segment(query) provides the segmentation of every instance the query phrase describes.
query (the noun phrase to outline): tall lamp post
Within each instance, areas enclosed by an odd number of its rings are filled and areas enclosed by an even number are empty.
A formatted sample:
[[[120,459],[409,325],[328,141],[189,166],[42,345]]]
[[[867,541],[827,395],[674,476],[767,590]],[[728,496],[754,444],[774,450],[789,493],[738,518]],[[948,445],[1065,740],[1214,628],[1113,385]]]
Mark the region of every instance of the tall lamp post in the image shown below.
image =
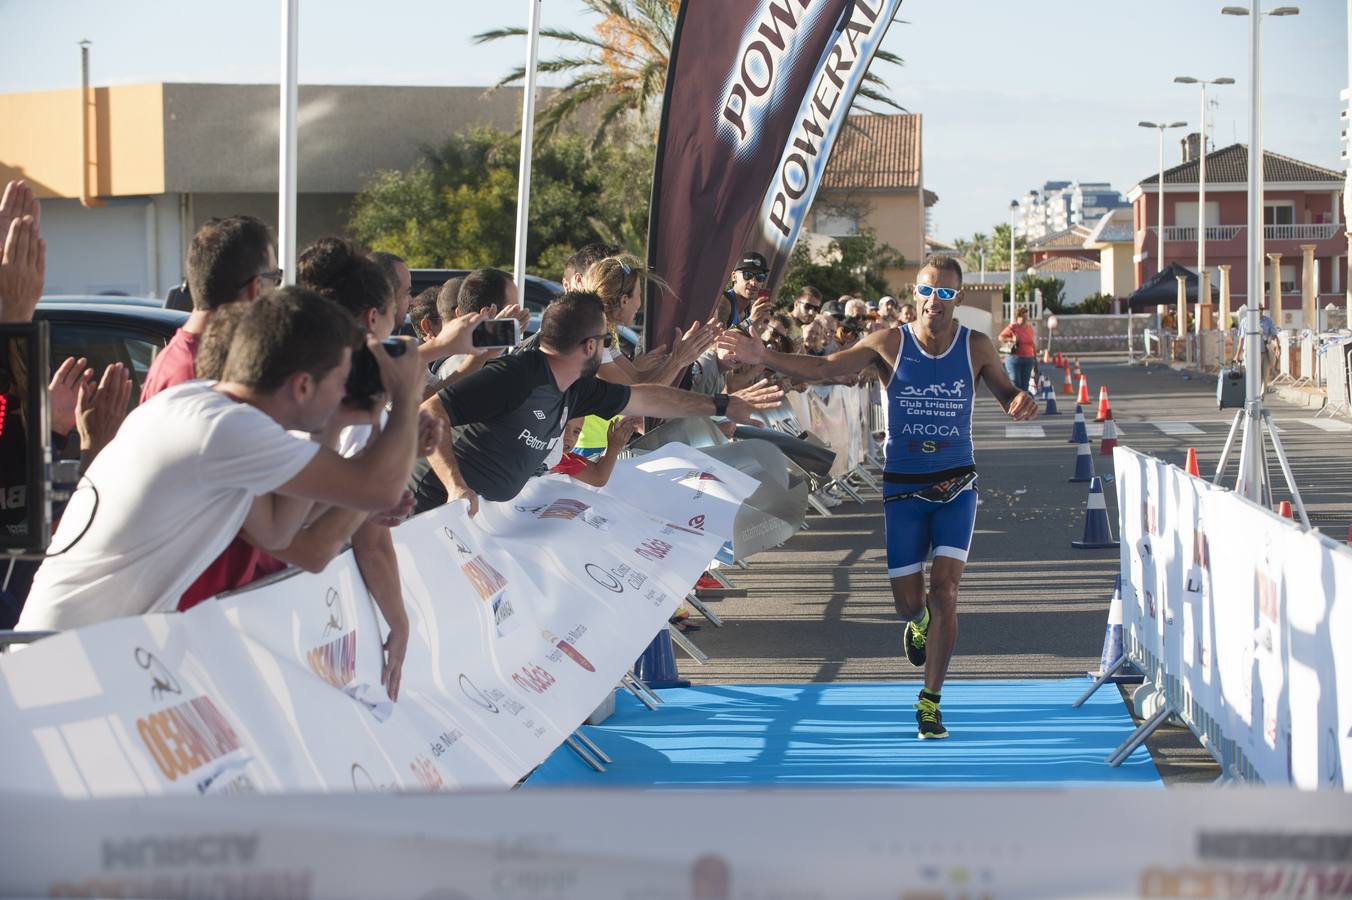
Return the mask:
[[[1157,217],[1157,249],[1156,262],[1157,274],[1163,270],[1164,218],[1164,156],[1163,151],[1165,130],[1183,127],[1187,124],[1181,121],[1163,124],[1147,121],[1140,121],[1137,126],[1157,130],[1159,138],[1158,143]]]
[[[1009,285],[1010,294],[1009,321],[1013,322],[1013,314],[1016,304],[1016,286],[1015,267],[1016,263],[1015,220],[1019,204],[1017,200],[1012,200],[1009,206],[1010,210]]]
[[[1197,245],[1198,296],[1195,334],[1200,335],[1202,322],[1201,309],[1203,303],[1211,304],[1209,278],[1205,273],[1207,228],[1205,209],[1206,194],[1207,115],[1207,85],[1231,85],[1235,83],[1234,78],[1199,79],[1188,76],[1176,76],[1173,82],[1181,84],[1196,84],[1201,86],[1201,112],[1199,132],[1198,232]],[[1197,359],[1201,367],[1200,345]]]
[[[1261,335],[1258,300],[1263,287],[1262,271],[1263,229],[1261,46],[1261,23],[1264,16],[1290,16],[1299,14],[1299,7],[1281,6],[1265,11],[1260,10],[1259,0],[1250,0],[1248,7],[1226,5],[1221,11],[1222,15],[1249,16],[1249,76],[1250,139],[1248,150],[1248,279],[1244,328],[1245,339],[1246,403],[1242,411],[1243,431],[1236,490],[1252,502],[1263,504],[1267,487],[1265,457],[1262,444],[1262,428],[1267,415],[1262,406]],[[1275,431],[1268,428],[1298,511],[1306,529],[1310,525]],[[1221,478],[1235,430],[1241,419],[1237,416],[1216,474],[1216,483]]]

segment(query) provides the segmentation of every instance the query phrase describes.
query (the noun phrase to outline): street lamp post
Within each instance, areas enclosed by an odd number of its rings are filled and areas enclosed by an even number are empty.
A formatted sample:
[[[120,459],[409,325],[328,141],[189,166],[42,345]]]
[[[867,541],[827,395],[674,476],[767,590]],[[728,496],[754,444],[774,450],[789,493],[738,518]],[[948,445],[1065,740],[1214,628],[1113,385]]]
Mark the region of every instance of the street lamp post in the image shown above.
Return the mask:
[[[1248,7],[1228,6],[1221,9],[1222,15],[1249,16],[1249,75],[1250,138],[1248,152],[1248,279],[1244,328],[1245,339],[1246,401],[1243,412],[1243,431],[1236,491],[1255,503],[1263,503],[1266,490],[1266,466],[1262,443],[1262,429],[1266,414],[1262,407],[1261,336],[1259,313],[1259,297],[1262,290],[1263,217],[1261,53],[1261,21],[1264,16],[1291,16],[1299,13],[1298,7],[1282,6],[1264,12],[1260,10],[1259,0],[1250,0]],[[1298,492],[1274,430],[1268,428],[1297,508],[1306,528],[1310,527]],[[1232,426],[1231,435],[1217,469],[1216,482],[1221,478],[1235,430]]]
[[[1157,253],[1156,260],[1157,274],[1163,269],[1164,219],[1163,211],[1164,207],[1164,130],[1185,127],[1186,123],[1181,121],[1163,124],[1147,121],[1139,121],[1138,127],[1156,129],[1159,135],[1158,146],[1157,215]]]
[[[1016,303],[1016,289],[1015,266],[1016,262],[1015,247],[1015,218],[1019,205],[1017,200],[1011,200],[1010,205],[1010,248],[1009,275],[1010,305],[1009,309],[1010,321],[1013,322],[1013,313]]]
[[[1202,321],[1201,308],[1203,303],[1210,304],[1209,276],[1205,275],[1207,228],[1205,208],[1206,200],[1207,106],[1207,85],[1231,85],[1235,83],[1233,78],[1199,79],[1187,76],[1176,76],[1173,82],[1183,84],[1198,84],[1201,88],[1201,114],[1199,129],[1198,244],[1197,266],[1198,276],[1198,295],[1195,333],[1200,337]],[[1200,345],[1197,364],[1201,365]]]

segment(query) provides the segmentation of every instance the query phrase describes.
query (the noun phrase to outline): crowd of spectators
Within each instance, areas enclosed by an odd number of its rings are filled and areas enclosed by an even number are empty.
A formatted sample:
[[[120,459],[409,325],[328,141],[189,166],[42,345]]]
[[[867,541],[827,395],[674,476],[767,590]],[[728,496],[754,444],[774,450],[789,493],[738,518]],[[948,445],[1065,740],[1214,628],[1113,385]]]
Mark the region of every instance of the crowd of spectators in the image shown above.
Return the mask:
[[[806,387],[733,362],[715,344],[726,328],[742,329],[780,352],[822,354],[848,347],[862,335],[906,321],[910,305],[848,296],[824,305],[819,291],[806,287],[786,311],[775,312],[764,288],[769,273],[760,253],[745,253],[707,319],[675,330],[664,344],[628,354],[620,348],[619,330],[634,325],[645,297],[670,293],[639,259],[616,246],[589,244],[566,261],[562,293],[542,312],[537,333],[511,348],[475,346],[475,327],[487,319],[515,317],[524,335],[530,320],[509,274],[484,267],[412,296],[410,271],[402,259],[338,237],[322,238],[300,252],[294,274],[279,269],[274,234],[257,218],[236,216],[203,223],[191,242],[176,303],[191,303],[191,314],[154,359],[139,388],[139,403],[128,413],[132,374],[117,363],[96,374],[84,358],[60,361],[50,382],[51,425],[58,439],[78,433],[83,477],[55,527],[51,553],[37,569],[17,623],[20,629],[69,629],[121,616],[186,609],[290,566],[320,572],[348,546],[388,628],[384,682],[394,700],[409,636],[391,530],[411,514],[460,500],[476,515],[480,500],[511,501],[534,475],[552,472],[600,487],[645,419],[717,416],[727,430],[781,404],[784,391]],[[27,184],[8,184],[0,208],[0,314],[5,322],[28,322],[41,295],[45,261],[38,201]],[[394,337],[408,323],[415,338]]]

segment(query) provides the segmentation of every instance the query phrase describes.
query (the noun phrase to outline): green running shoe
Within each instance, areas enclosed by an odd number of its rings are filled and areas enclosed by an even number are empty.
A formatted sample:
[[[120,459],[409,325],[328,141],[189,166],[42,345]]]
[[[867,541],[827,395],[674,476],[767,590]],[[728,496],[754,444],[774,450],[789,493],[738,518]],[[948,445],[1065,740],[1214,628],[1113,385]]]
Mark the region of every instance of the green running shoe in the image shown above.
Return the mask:
[[[915,705],[918,728],[917,738],[922,739],[944,739],[949,737],[949,733],[943,725],[939,704],[925,698],[921,697]]]
[[[926,660],[926,641],[929,621],[926,615],[925,625],[921,626],[914,622],[908,622],[904,631],[903,643],[906,657],[913,666],[924,667]]]

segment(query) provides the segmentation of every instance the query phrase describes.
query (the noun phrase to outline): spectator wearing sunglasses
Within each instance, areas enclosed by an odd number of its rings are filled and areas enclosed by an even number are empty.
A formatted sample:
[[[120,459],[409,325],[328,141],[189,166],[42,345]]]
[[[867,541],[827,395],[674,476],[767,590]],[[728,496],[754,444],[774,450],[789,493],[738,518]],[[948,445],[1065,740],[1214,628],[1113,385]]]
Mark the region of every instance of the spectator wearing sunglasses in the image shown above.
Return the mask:
[[[731,352],[739,362],[761,365],[795,378],[816,382],[861,374],[881,363],[886,374],[884,393],[887,412],[884,477],[884,511],[889,579],[896,609],[905,626],[901,642],[908,662],[924,668],[924,686],[916,703],[917,737],[924,740],[948,737],[939,709],[942,688],[957,635],[956,606],[959,586],[971,544],[977,506],[971,422],[977,381],[983,381],[1008,415],[1017,422],[1037,415],[1036,401],[1009,380],[991,338],[959,324],[954,311],[961,301],[962,269],[952,257],[932,257],[920,268],[914,293],[920,315],[914,323],[869,334],[847,348],[823,357],[769,352],[761,342],[730,331],[719,338],[718,350]]]
[[[730,306],[726,320],[726,327],[733,328],[740,327],[755,328],[762,327],[770,312],[771,306],[767,296],[763,301],[757,299],[768,283],[768,266],[764,257],[760,252],[746,251],[742,256],[732,274],[731,287],[723,292]]]
[[[416,463],[410,485],[419,513],[457,498],[467,500],[471,514],[477,513],[479,496],[495,502],[512,500],[538,470],[558,463],[562,456],[562,437],[567,420],[591,414],[607,419],[617,415],[669,418],[722,415],[749,424],[753,413],[775,407],[782,400],[783,392],[763,382],[731,395],[722,392],[710,397],[655,384],[623,385],[597,379],[603,349],[614,342],[607,328],[603,301],[593,292],[569,291],[553,301],[542,316],[539,347],[492,359],[479,371],[447,387],[423,403],[423,409],[442,421],[446,429],[426,461]]]
[[[278,268],[275,243],[271,230],[258,219],[248,216],[234,216],[208,220],[195,235],[189,249],[186,266],[193,312],[153,360],[145,379],[140,397],[142,403],[169,387],[195,379],[195,361],[201,337],[213,313],[227,304],[252,301],[265,292],[282,284],[283,272]]]
[[[802,289],[794,302],[791,315],[794,322],[794,337],[800,339],[802,329],[811,323],[822,310],[822,298],[819,290],[809,285]]]

